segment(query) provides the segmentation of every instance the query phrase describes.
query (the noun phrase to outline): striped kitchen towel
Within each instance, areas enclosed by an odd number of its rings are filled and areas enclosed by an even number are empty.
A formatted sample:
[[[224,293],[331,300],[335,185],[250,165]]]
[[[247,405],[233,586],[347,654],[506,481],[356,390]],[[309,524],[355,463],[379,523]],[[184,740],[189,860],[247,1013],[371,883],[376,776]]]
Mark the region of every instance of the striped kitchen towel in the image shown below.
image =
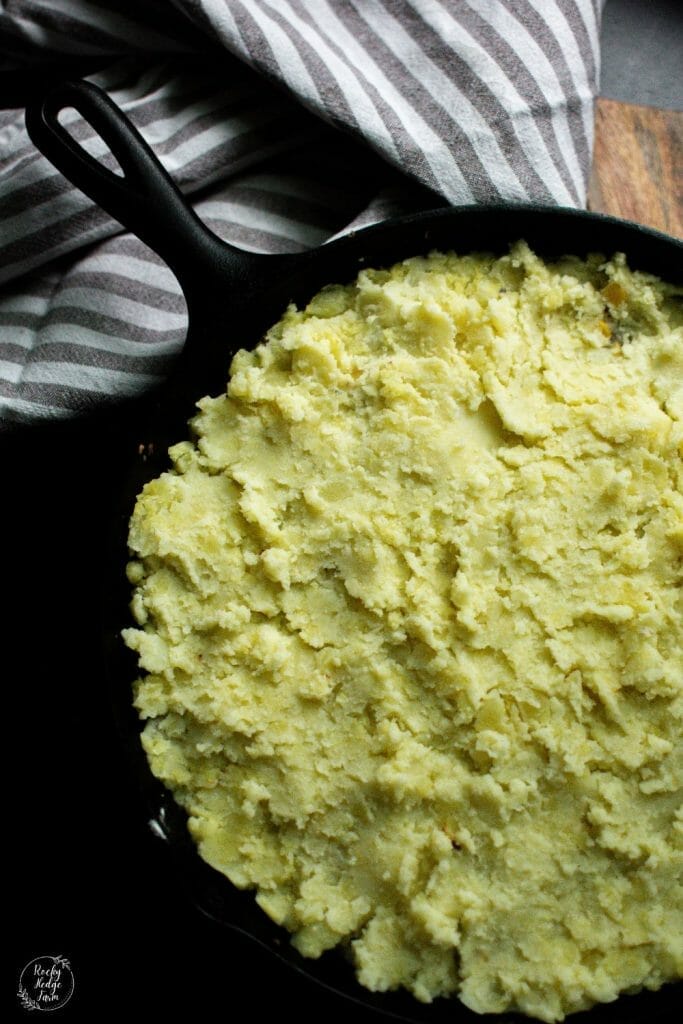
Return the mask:
[[[89,77],[103,87],[133,120],[202,217],[219,236],[255,252],[293,251],[315,246],[343,231],[393,215],[448,204],[525,201],[580,207],[585,201],[592,146],[592,107],[598,81],[600,0],[173,0],[7,0],[0,8],[0,70],[29,72],[88,58],[100,69]],[[0,109],[0,426],[73,416],[145,390],[166,374],[185,337],[186,307],[174,276],[154,254],[71,185],[35,150],[26,133],[22,109]],[[73,112],[69,130],[96,154],[105,150],[88,125]]]

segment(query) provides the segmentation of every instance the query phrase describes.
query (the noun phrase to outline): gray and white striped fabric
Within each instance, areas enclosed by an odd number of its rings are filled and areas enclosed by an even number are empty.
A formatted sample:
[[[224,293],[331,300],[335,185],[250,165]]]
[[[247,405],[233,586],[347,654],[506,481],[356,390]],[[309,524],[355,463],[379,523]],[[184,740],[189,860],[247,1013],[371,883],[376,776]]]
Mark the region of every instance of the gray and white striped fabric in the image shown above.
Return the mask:
[[[293,251],[317,245],[347,229],[392,215],[441,205],[512,200],[580,207],[584,204],[592,149],[592,107],[598,81],[600,0],[173,0],[98,0],[7,0],[0,8],[0,68],[33,68],[81,57],[101,60],[102,70],[89,77],[107,90],[144,135],[203,218],[218,235],[255,252]],[[0,426],[73,416],[146,389],[166,373],[185,336],[185,304],[177,282],[158,257],[69,184],[32,146],[24,127],[22,110],[0,110]],[[68,129],[96,154],[105,153],[89,126],[74,113]]]

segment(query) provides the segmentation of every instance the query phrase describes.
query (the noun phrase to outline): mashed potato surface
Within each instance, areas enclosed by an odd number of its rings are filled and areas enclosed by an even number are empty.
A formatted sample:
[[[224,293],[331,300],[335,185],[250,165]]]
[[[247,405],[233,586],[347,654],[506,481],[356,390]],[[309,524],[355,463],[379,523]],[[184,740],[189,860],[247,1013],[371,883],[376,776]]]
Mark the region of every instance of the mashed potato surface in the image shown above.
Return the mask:
[[[421,1001],[453,993],[479,1013],[515,1009],[545,1020],[683,975],[683,813],[681,808],[683,687],[683,332],[679,293],[651,277],[630,272],[622,257],[543,263],[521,242],[506,257],[433,255],[362,273],[353,285],[326,288],[302,311],[291,308],[256,350],[236,355],[227,394],[202,400],[193,427],[197,439],[172,448],[173,469],[144,487],[131,522],[133,609],[139,627],[124,632],[144,671],[135,693],[151,767],[185,809],[202,856],[240,887],[254,887],[263,910],[292,933],[295,946],[309,958],[341,943],[368,989],[408,988]]]

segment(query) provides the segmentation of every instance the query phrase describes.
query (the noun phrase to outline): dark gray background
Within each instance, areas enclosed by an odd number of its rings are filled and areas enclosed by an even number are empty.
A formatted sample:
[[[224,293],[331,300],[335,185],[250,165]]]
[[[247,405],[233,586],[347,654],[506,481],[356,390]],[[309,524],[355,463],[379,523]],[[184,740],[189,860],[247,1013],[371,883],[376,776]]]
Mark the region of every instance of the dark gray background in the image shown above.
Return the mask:
[[[683,0],[607,0],[604,8],[602,28],[602,68],[600,92],[602,96],[631,103],[683,110]]]

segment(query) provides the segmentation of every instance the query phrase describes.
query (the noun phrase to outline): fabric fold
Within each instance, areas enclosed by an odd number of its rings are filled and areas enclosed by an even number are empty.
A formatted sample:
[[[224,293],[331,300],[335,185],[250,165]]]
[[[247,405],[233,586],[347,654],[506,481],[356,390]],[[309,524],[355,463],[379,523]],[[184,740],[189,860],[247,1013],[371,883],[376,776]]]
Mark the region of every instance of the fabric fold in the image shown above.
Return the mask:
[[[5,67],[36,67],[98,53],[104,66],[92,76],[128,114],[212,229],[233,243],[265,253],[302,249],[387,215],[441,205],[508,201],[583,206],[592,151],[592,105],[599,75],[599,0],[238,0],[141,0],[137,4],[78,0],[9,0],[0,19],[0,52]],[[20,110],[4,110],[0,120],[0,424],[75,414],[147,388],[169,365],[184,339],[184,301],[176,281],[154,254],[70,184],[31,146]],[[105,146],[73,110],[68,129],[106,163]],[[80,292],[69,282],[86,277],[89,287]]]

